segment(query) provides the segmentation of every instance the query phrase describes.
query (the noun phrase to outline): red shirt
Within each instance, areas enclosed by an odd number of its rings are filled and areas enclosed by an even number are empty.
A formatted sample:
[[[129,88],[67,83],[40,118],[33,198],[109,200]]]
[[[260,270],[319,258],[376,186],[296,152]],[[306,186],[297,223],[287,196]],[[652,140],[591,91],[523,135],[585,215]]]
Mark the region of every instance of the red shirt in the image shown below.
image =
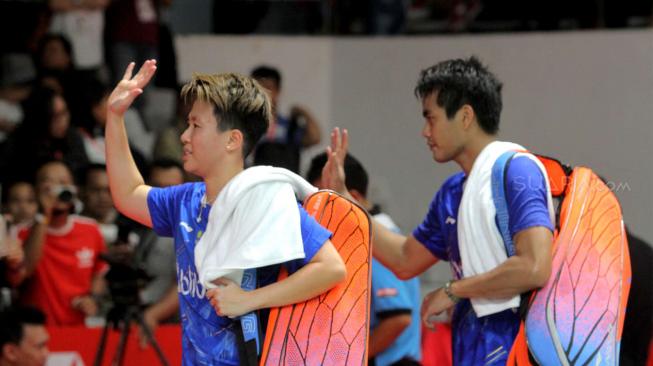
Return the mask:
[[[65,227],[55,229],[48,228],[43,249],[42,257],[38,263],[27,290],[23,298],[25,302],[41,309],[47,316],[47,325],[75,325],[84,324],[84,314],[72,307],[72,301],[75,297],[90,294],[93,276],[107,270],[107,264],[99,259],[99,254],[105,250],[105,245],[97,224],[94,220],[71,214]],[[29,232],[29,228],[24,228],[19,232],[19,237],[25,241]]]
[[[151,45],[157,47],[159,39],[159,19],[157,7],[159,1],[147,0],[112,0],[106,11],[106,28],[111,43],[122,42]]]

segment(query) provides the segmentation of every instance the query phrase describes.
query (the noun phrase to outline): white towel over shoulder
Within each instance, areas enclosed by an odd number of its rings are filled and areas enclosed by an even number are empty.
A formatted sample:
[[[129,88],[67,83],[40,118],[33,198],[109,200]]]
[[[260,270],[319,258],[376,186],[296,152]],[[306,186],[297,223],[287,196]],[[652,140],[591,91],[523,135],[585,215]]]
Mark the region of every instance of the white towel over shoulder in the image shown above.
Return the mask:
[[[458,225],[457,229],[463,274],[466,278],[490,271],[505,261],[507,257],[504,243],[495,221],[496,209],[492,194],[492,168],[496,160],[506,151],[524,151],[525,148],[514,143],[495,141],[484,148],[475,161],[466,182],[458,214]],[[507,299],[495,299],[477,298],[470,300],[478,318],[508,309],[520,306],[520,296],[515,296]],[[545,179],[548,194],[547,198],[550,215],[554,220],[554,214],[548,179]],[[530,154],[523,154],[537,163],[546,178],[546,172],[544,167],[537,158]]]
[[[245,170],[230,180],[220,193],[210,211],[206,230],[195,247],[195,264],[202,284],[207,288],[217,287],[210,282],[221,277],[227,277],[240,285],[244,269],[267,266],[305,257],[301,233],[300,220],[295,193],[301,199],[318,190],[299,176],[285,169],[266,166],[257,166]]]

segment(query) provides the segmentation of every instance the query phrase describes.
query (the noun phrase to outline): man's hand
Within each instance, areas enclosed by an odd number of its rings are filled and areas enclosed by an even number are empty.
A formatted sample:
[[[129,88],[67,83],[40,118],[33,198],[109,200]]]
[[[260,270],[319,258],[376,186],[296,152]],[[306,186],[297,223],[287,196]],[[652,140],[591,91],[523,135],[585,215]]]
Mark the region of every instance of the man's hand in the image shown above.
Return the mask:
[[[345,183],[344,163],[348,148],[348,131],[344,128],[341,135],[339,128],[335,127],[331,133],[331,144],[327,148],[327,157],[328,159],[322,171],[322,184],[326,187],[346,196],[348,195],[347,189]]]
[[[152,78],[156,70],[156,60],[146,60],[136,75],[132,77],[132,73],[135,65],[134,61],[130,63],[127,68],[122,79],[115,88],[110,95],[107,103],[109,112],[117,115],[122,116],[131,105],[137,96],[143,93],[143,89]]]
[[[219,278],[213,282],[220,287],[208,290],[206,295],[218,315],[233,318],[247,313],[254,310],[254,307],[250,306],[248,302],[249,298],[248,293],[234,282],[224,278]]]
[[[7,238],[7,251],[6,256],[7,264],[10,270],[18,270],[24,263],[25,255],[20,240],[13,238]]]
[[[153,338],[156,328],[158,327],[159,321],[156,316],[152,310],[152,305],[144,311],[143,315],[143,319],[145,324],[148,328]],[[139,326],[139,330],[138,334],[139,338],[139,343],[141,348],[144,349],[147,347],[149,341],[143,328]]]
[[[83,295],[85,296],[81,296],[75,297],[72,301],[72,307],[77,310],[81,312],[86,316],[92,316],[97,315],[98,311],[98,304],[92,296],[88,295]]]
[[[444,288],[440,288],[425,296],[421,308],[421,317],[424,324],[428,329],[434,329],[434,322],[431,318],[432,316],[436,316],[454,306],[455,304],[444,291]]]

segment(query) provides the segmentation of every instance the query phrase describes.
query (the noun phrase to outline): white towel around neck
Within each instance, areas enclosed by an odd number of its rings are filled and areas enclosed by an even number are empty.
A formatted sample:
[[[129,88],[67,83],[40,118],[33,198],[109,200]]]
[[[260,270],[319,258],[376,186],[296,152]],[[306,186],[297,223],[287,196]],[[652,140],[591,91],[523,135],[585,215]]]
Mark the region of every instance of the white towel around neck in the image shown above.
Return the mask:
[[[495,141],[486,146],[478,156],[466,181],[458,213],[458,225],[457,229],[462,267],[464,277],[469,277],[490,271],[506,261],[507,257],[505,246],[495,220],[496,208],[492,194],[492,167],[499,156],[508,151],[525,151],[525,147],[509,142]],[[520,295],[511,298],[501,299],[473,298],[471,302],[477,316],[481,317],[520,306]],[[547,202],[550,215],[553,222],[555,216],[546,170],[539,160],[531,154],[519,153],[530,158],[538,165],[544,175],[547,189]]]
[[[201,283],[207,288],[215,288],[213,281],[223,276],[241,284],[244,269],[267,266],[305,257],[301,233],[300,218],[295,193],[301,200],[318,190],[298,175],[288,170],[269,166],[258,166],[246,169],[231,179],[219,194],[210,210],[207,227],[195,248],[195,262]]]

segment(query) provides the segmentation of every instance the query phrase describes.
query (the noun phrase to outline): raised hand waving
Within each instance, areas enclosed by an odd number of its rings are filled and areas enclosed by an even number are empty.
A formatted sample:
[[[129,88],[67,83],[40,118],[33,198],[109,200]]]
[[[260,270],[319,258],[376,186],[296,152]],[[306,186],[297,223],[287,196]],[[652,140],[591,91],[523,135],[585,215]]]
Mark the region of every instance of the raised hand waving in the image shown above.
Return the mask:
[[[119,115],[123,115],[127,109],[131,106],[136,97],[143,93],[143,89],[152,78],[156,70],[156,60],[152,59],[144,62],[137,74],[132,77],[133,70],[135,66],[134,61],[128,65],[123,77],[111,93],[108,100],[108,112]]]

